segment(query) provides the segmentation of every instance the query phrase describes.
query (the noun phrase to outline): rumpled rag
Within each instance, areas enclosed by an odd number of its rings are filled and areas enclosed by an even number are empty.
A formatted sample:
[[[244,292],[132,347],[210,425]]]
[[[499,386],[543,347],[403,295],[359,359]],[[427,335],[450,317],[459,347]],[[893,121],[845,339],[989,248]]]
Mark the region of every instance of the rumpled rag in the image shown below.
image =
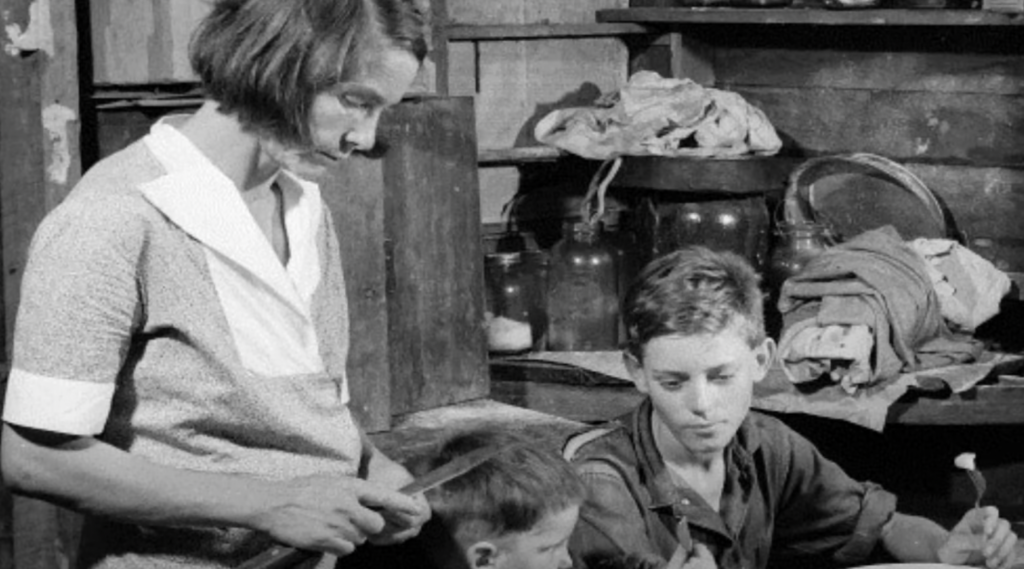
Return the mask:
[[[1011,290],[1011,281],[1008,275],[997,268],[989,261],[953,240],[919,238],[910,242],[910,246],[926,261],[925,265],[939,299],[943,316],[954,330],[970,332],[999,313],[1001,300]]]
[[[783,315],[783,332],[779,348],[780,361],[786,376],[794,383],[810,382],[826,375],[851,393],[859,387],[897,378],[902,373],[934,368],[975,360],[982,353],[982,345],[968,336],[954,334],[945,323],[938,299],[924,261],[899,235],[893,227],[887,226],[862,233],[851,240],[827,250],[811,260],[802,271],[784,282],[777,307]]]
[[[749,154],[770,155],[777,153],[782,145],[780,138],[762,111],[750,104],[737,93],[704,87],[689,79],[664,78],[655,72],[641,71],[633,75],[621,90],[597,101],[595,107],[579,107],[555,110],[544,117],[535,128],[535,136],[539,142],[556,147],[586,158],[603,160],[623,155],[681,157],[723,157]]]

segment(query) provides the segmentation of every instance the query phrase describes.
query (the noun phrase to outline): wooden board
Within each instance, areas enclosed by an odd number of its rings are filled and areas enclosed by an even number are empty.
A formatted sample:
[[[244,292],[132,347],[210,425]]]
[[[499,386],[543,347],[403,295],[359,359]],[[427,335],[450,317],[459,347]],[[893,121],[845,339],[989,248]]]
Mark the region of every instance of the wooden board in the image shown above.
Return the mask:
[[[790,47],[760,49],[747,47],[734,48],[723,46],[716,51],[715,68],[720,87],[728,89],[759,86],[800,88],[871,89],[904,92],[949,93],[975,93],[989,95],[1019,95],[1024,93],[1024,59],[1015,54],[929,53],[918,51],[855,51],[830,49],[824,50]]]
[[[868,89],[863,90],[808,88],[745,87],[734,89],[764,111],[783,139],[786,146],[810,155],[843,152],[873,152],[899,160],[949,162],[978,165],[1024,165],[1024,131],[1019,126],[1024,123],[1024,97],[1013,95],[914,92]]]
[[[1024,19],[1018,15],[977,10],[917,10],[895,9],[834,10],[815,8],[715,8],[681,9],[677,7],[636,7],[627,9],[613,9],[599,10],[597,14],[598,21],[610,22],[667,23],[693,24],[698,23],[721,24],[795,25],[844,26],[962,26],[967,27],[1016,26],[1024,24]]]
[[[203,0],[156,0],[146,1],[124,0],[106,0],[101,2],[89,2],[94,78],[95,84],[144,84],[195,80],[188,61],[188,41],[196,25],[210,10],[210,3]]]
[[[380,137],[390,146],[383,160],[386,245],[387,290],[392,414],[403,414],[486,396],[488,388],[483,310],[483,259],[480,236],[479,186],[476,164],[476,139],[472,98],[456,97],[413,100],[389,109],[379,128]]]
[[[564,23],[594,23],[595,11],[600,9],[625,8],[629,4],[628,0],[564,0],[560,1],[530,0],[514,0],[499,2],[491,0],[447,0],[447,8],[450,21],[457,24],[522,24],[545,23],[559,24]]]
[[[384,251],[385,247],[383,172],[378,161],[359,156],[354,156],[331,172],[321,181],[322,197],[331,210],[340,245],[348,299],[350,336],[347,366],[350,396],[350,406],[361,426],[368,432],[384,431],[391,427],[391,377],[387,350],[382,348],[388,341]]]

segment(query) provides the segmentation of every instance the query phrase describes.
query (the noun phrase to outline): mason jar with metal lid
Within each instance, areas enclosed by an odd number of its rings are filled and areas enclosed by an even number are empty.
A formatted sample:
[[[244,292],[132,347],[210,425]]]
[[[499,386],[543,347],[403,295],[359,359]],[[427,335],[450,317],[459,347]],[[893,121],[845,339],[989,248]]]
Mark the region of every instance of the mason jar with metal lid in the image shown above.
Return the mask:
[[[530,350],[533,346],[535,337],[531,327],[531,315],[535,312],[536,298],[533,285],[519,252],[491,253],[485,256],[485,288],[488,348],[492,353],[517,353]]]

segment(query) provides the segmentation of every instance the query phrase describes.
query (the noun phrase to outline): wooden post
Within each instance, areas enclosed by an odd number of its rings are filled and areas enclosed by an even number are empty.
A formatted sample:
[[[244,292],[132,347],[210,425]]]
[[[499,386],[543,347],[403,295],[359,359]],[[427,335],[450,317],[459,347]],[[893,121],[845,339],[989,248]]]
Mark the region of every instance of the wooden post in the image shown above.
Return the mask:
[[[713,87],[715,83],[715,75],[711,49],[706,45],[679,32],[673,32],[669,34],[670,56],[670,64],[672,76],[676,78],[689,78],[702,86]]]
[[[4,368],[9,366],[13,326],[29,243],[39,222],[66,194],[80,176],[78,52],[77,46],[76,3],[57,0],[0,0],[0,13],[6,33],[2,36],[3,49],[0,53],[0,235],[3,275],[1,280],[3,300],[2,333]],[[0,564],[12,562],[20,569],[53,569],[74,565],[74,553],[77,548],[76,517],[48,503],[18,497],[0,502],[5,506],[0,516]]]
[[[438,95],[445,96],[449,94],[449,70],[448,21],[447,0],[431,0],[430,4],[431,12],[431,55],[435,68],[435,91]]]

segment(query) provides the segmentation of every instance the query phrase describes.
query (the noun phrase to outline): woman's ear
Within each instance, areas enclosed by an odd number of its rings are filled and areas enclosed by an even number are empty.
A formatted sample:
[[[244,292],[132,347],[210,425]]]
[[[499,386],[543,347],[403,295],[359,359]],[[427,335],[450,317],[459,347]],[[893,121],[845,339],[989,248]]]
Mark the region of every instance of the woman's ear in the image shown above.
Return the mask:
[[[777,347],[775,341],[771,338],[766,338],[759,346],[754,349],[754,353],[758,368],[757,369],[754,378],[755,383],[763,380],[774,363],[777,351]]]
[[[467,548],[466,553],[470,569],[492,569],[496,566],[497,548],[493,543],[486,541],[479,541]]]
[[[637,390],[644,394],[648,393],[648,388],[644,371],[643,364],[639,361],[637,357],[627,350],[623,350],[623,358],[626,369]]]

